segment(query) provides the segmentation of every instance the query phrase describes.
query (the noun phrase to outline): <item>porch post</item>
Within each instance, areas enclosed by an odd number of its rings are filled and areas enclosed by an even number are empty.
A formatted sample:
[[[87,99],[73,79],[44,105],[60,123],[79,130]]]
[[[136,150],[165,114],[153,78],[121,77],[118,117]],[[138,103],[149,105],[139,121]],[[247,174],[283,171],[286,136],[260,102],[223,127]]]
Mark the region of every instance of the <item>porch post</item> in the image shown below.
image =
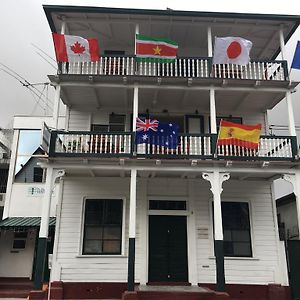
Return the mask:
[[[40,226],[38,244],[37,249],[36,264],[34,274],[34,286],[37,290],[42,288],[44,273],[45,264],[47,252],[47,243],[49,226],[49,222],[51,202],[51,198],[54,185],[56,178],[63,176],[66,172],[63,170],[55,170],[51,167],[47,167],[47,175],[45,185],[45,193],[43,199],[41,219]]]
[[[210,90],[210,133],[215,134],[217,134],[216,114],[215,97],[215,91],[213,87],[211,87]]]
[[[212,33],[210,25],[207,29],[207,33],[208,47],[208,57],[212,57],[213,56],[213,52],[212,48],[213,50],[212,37]]]
[[[295,170],[295,174],[285,174],[283,175],[283,179],[291,183],[293,187],[293,191],[295,195],[296,201],[297,218],[298,224],[298,231],[300,234],[300,169],[296,169],[298,170]]]
[[[129,219],[129,240],[128,261],[128,291],[134,291],[135,275],[135,248],[136,226],[136,182],[137,172],[136,168],[131,170],[130,191],[130,198]]]
[[[286,56],[285,45],[284,36],[282,26],[281,26],[279,30],[279,40],[280,44],[281,56],[282,60],[286,60]]]
[[[221,203],[222,183],[230,178],[229,173],[221,173],[217,170],[212,173],[203,173],[202,176],[205,180],[209,181],[211,185],[211,191],[213,195],[213,199],[214,223],[214,243],[216,262],[216,287],[217,291],[224,292],[225,290],[225,283],[224,260],[224,250],[223,235],[222,216]]]
[[[137,131],[136,130],[136,119],[138,116],[138,87],[136,84],[134,87],[133,104],[133,132]]]
[[[286,93],[286,99],[288,114],[289,132],[290,136],[297,136],[296,132],[294,116],[293,107],[292,102],[291,93],[292,92],[288,91]]]
[[[54,102],[53,107],[53,118],[54,122],[53,127],[58,130],[59,111],[60,109],[60,101],[61,87],[59,83],[55,88]],[[63,20],[61,26],[61,34],[65,34],[66,28],[66,23],[64,19]],[[61,65],[59,65],[59,68],[61,68]],[[61,64],[60,62],[59,64]]]
[[[53,127],[56,129],[58,129],[59,111],[60,109],[60,101],[61,87],[59,83],[56,87],[55,85],[54,105],[53,103],[53,118],[54,122]]]

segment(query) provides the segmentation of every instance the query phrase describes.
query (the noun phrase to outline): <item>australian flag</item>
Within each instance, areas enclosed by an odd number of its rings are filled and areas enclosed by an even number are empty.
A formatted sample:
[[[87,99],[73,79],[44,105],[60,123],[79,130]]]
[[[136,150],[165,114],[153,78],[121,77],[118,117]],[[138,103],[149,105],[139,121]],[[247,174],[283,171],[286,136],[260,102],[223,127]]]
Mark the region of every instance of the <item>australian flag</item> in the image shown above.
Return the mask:
[[[136,144],[142,144],[144,143],[154,145],[162,146],[166,147],[170,149],[176,149],[178,142],[178,129],[179,129],[178,125],[170,122],[168,123],[163,123],[156,120],[147,119],[143,120],[137,117],[136,126],[136,141],[135,139]]]

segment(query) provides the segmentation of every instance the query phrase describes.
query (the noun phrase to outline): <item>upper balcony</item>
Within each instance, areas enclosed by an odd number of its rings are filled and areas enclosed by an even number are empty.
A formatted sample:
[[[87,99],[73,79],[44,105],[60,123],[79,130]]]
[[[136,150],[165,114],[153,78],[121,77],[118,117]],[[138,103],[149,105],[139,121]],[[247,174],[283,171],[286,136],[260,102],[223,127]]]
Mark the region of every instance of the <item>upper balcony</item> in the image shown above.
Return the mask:
[[[222,64],[212,65],[212,59],[209,57],[183,57],[176,59],[174,63],[168,63],[164,64],[155,62],[137,62],[133,56],[102,56],[98,62],[89,62],[61,63],[59,74],[80,75],[120,76],[155,77],[180,78],[215,79],[233,79],[267,81],[284,81],[288,79],[288,75],[287,62],[278,60],[268,61],[264,60],[258,61],[251,61],[248,65],[244,66],[229,64]]]
[[[255,161],[259,160],[266,161],[292,161],[296,158],[298,153],[296,137],[280,136],[261,136],[258,149],[254,150],[247,149],[242,146],[226,145],[217,145],[217,135],[213,134],[182,134],[178,136],[178,144],[176,148],[172,149],[152,144],[135,144],[134,132],[118,133],[103,133],[78,131],[77,132],[52,131],[49,152],[49,158],[122,158],[167,159],[192,159],[225,160],[248,160]]]

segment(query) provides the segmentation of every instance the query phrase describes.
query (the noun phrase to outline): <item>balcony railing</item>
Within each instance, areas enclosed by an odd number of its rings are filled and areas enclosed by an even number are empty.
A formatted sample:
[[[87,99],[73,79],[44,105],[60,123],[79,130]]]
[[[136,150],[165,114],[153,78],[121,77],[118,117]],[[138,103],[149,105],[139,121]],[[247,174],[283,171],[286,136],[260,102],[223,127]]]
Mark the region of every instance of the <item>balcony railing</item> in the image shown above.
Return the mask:
[[[145,76],[187,78],[210,78],[233,79],[271,80],[287,80],[288,76],[287,65],[286,61],[254,61],[245,66],[229,64],[224,64],[212,65],[212,59],[209,57],[195,58],[187,57],[177,58],[174,63],[140,62],[136,62],[135,57],[115,56],[102,56],[98,62],[84,62],[62,63],[60,67],[60,74],[67,74],[95,75],[110,76]]]
[[[297,154],[297,142],[296,137],[278,136],[261,136],[258,150],[250,150],[240,146],[217,146],[217,136],[214,134],[185,134],[179,135],[177,147],[172,149],[162,146],[150,144],[142,144],[136,145],[134,142],[134,133],[130,132],[122,133],[77,132],[52,131],[51,136],[49,156],[54,157],[131,157],[158,158],[172,158],[176,159],[185,158],[212,159],[261,160],[294,160]]]

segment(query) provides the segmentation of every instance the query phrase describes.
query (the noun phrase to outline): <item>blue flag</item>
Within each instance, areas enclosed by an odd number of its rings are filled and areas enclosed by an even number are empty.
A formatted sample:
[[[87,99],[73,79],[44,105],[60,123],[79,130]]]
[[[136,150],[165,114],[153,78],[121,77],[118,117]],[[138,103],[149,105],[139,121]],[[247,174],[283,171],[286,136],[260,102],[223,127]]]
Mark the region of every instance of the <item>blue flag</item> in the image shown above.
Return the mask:
[[[297,44],[293,59],[292,63],[291,68],[296,69],[300,69],[300,41],[298,41]]]
[[[137,117],[136,128],[136,137],[135,144],[141,144],[146,143],[146,144],[162,146],[166,147],[170,149],[176,149],[178,144],[178,133],[179,125],[172,123],[163,123],[156,120],[147,119],[143,120]]]

